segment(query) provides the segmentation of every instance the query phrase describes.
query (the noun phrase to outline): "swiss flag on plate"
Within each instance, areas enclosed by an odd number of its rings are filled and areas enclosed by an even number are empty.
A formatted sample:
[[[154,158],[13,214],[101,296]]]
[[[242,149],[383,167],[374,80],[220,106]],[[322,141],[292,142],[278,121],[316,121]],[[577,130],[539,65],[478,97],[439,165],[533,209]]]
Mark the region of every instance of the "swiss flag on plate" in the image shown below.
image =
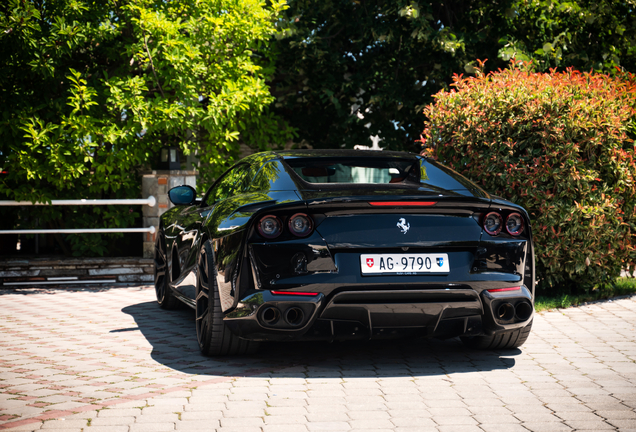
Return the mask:
[[[372,258],[367,258],[366,261],[368,267],[372,268],[374,264],[374,259]]]

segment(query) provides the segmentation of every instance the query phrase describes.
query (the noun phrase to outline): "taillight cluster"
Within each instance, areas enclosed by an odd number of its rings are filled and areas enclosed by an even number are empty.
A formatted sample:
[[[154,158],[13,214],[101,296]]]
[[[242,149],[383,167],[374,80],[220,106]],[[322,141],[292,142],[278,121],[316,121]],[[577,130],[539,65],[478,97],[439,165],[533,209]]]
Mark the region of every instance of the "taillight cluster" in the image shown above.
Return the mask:
[[[287,222],[287,227],[290,233],[296,237],[302,238],[310,235],[313,230],[313,221],[309,216],[303,213],[296,213],[289,218]],[[267,215],[258,220],[257,229],[260,235],[268,239],[274,239],[278,237],[282,234],[284,226],[279,217],[272,215]]]
[[[498,235],[504,227],[507,233],[513,236],[519,236],[524,230],[524,224],[522,216],[518,213],[511,213],[507,216],[504,224],[502,215],[496,212],[490,212],[483,218],[483,227],[486,232],[491,235],[494,236]]]

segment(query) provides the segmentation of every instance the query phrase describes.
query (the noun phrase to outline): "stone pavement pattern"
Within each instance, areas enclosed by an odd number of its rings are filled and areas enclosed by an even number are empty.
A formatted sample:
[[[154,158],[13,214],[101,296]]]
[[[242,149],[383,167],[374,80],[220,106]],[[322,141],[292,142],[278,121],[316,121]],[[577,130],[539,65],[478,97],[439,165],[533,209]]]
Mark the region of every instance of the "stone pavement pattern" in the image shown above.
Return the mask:
[[[519,350],[496,352],[470,351],[457,340],[441,341],[408,340],[384,342],[267,344],[254,356],[211,359],[199,355],[191,310],[163,311],[156,306],[153,290],[144,286],[131,288],[0,291],[0,430],[23,431],[54,429],[72,432],[200,431],[246,432],[351,430],[362,431],[537,431],[636,430],[636,297],[539,314],[528,342]]]

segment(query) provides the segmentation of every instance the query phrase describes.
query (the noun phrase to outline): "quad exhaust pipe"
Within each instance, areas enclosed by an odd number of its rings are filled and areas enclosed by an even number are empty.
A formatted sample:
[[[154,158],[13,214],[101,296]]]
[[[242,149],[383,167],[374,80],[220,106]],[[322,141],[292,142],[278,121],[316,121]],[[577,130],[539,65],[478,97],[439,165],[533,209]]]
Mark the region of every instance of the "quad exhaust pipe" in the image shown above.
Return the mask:
[[[523,301],[518,303],[515,307],[510,303],[502,303],[497,309],[497,318],[503,321],[507,321],[511,320],[516,317],[517,321],[524,321],[528,319],[532,314],[533,308],[528,302]]]
[[[500,320],[507,321],[512,319],[515,315],[515,309],[511,303],[503,303],[498,307],[497,311],[497,315]]]
[[[280,311],[275,307],[266,307],[261,314],[261,318],[265,324],[272,325],[276,324],[279,320],[281,315]]]
[[[304,320],[304,313],[302,309],[298,307],[291,307],[285,311],[285,321],[291,326],[296,327],[300,325]]]
[[[516,316],[520,321],[524,321],[528,319],[532,315],[533,309],[531,305],[527,302],[524,301],[517,304],[515,308],[515,314]]]
[[[288,308],[282,313],[276,306],[269,306],[260,311],[260,318],[263,323],[268,326],[274,326],[279,324],[277,327],[281,327],[279,323],[283,317],[284,322],[281,326],[284,327],[298,327],[304,323],[305,319],[305,313],[300,307],[294,306]]]

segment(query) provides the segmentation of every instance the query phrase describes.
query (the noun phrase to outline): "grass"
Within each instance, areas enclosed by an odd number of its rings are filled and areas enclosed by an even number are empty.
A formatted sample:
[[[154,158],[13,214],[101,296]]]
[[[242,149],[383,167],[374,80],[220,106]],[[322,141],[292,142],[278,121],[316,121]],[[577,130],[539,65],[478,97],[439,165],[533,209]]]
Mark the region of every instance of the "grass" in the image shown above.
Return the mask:
[[[535,309],[537,312],[559,308],[565,308],[582,304],[588,302],[636,293],[636,278],[626,278],[622,277],[617,279],[615,284],[610,287],[592,290],[590,293],[577,295],[569,294],[562,294],[555,296],[537,296],[535,300]]]

